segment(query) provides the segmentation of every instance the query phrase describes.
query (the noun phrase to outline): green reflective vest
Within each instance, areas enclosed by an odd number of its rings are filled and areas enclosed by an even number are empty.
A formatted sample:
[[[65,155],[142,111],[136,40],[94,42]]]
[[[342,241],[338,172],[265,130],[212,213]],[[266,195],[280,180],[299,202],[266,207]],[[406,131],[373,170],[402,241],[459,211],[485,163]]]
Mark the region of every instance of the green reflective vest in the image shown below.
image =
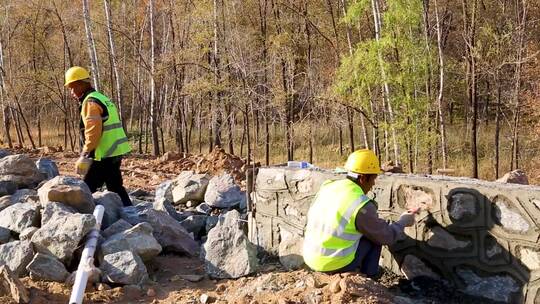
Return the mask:
[[[107,109],[108,113],[108,117],[103,121],[102,130],[102,134],[100,138],[99,143],[95,151],[94,160],[99,161],[104,158],[106,158],[123,155],[131,152],[131,148],[128,142],[128,139],[122,126],[116,106],[112,103],[108,97],[96,91],[94,91],[87,95],[83,101],[83,107],[90,97],[100,101]]]
[[[362,234],[357,231],[355,224],[356,215],[360,209],[366,205],[370,200],[363,192],[360,186],[348,179],[334,181],[326,181],[320,189],[308,213],[308,217],[303,248],[303,257],[305,262],[312,270],[325,272],[337,270],[349,264],[353,261]]]

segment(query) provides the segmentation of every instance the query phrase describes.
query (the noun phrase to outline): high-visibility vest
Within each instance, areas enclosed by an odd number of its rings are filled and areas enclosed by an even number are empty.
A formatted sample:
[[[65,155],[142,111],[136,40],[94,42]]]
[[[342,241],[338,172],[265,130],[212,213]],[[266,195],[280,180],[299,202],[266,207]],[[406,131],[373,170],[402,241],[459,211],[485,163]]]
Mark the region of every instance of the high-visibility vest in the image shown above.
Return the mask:
[[[83,109],[85,103],[88,102],[89,98],[93,98],[99,101],[107,108],[108,114],[108,118],[103,119],[102,132],[97,148],[95,149],[94,158],[96,161],[100,161],[101,159],[106,158],[123,155],[131,152],[131,148],[128,142],[128,140],[120,120],[116,106],[112,103],[108,97],[96,91],[93,91],[87,95],[83,101]]]
[[[360,186],[348,179],[334,181],[326,181],[320,189],[308,213],[308,221],[305,232],[303,251],[304,262],[314,271],[334,271],[350,264],[354,259],[362,234],[357,231],[355,224],[356,215],[370,200],[364,193]]]

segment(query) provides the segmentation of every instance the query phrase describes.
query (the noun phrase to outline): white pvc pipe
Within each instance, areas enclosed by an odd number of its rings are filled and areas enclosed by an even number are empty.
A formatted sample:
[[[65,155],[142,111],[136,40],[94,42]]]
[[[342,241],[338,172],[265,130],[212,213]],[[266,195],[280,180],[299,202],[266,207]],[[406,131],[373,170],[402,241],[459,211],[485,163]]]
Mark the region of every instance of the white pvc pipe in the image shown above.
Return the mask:
[[[95,217],[96,223],[93,229],[89,233],[81,258],[76,274],[75,282],[72,291],[69,303],[72,304],[81,304],[83,300],[85,290],[89,274],[94,266],[94,255],[100,233],[100,229],[104,211],[104,207],[101,205],[97,205],[94,210],[93,215]]]

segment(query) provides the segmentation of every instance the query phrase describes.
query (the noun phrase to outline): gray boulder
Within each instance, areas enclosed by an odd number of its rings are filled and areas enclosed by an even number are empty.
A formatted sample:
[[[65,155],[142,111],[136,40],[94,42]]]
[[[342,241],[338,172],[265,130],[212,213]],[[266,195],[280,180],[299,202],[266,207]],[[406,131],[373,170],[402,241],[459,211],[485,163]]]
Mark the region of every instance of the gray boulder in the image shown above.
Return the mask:
[[[59,171],[57,166],[55,162],[53,160],[45,158],[39,158],[36,162],[36,166],[40,172],[44,175],[46,179],[51,179],[59,175]]]
[[[21,189],[16,191],[11,195],[7,195],[0,197],[0,211],[8,207],[17,203],[30,203],[39,204],[39,198],[37,195],[37,191],[30,189]]]
[[[45,202],[47,203],[42,203],[41,216],[41,226],[43,226],[52,218],[56,216],[66,216],[70,214],[76,213],[75,209],[66,205],[56,202]]]
[[[51,201],[63,203],[74,208],[81,213],[92,213],[95,207],[92,195],[87,185],[82,180],[72,177],[62,176],[58,176],[46,182],[38,191],[41,203],[43,203]]]
[[[121,251],[104,256],[103,262],[100,266],[100,270],[102,271],[102,278],[109,283],[131,285],[129,284],[141,284],[145,282],[148,277],[146,268],[141,258],[136,254],[130,251]]]
[[[0,149],[0,159],[5,157],[11,155],[11,154],[8,150],[2,149]]]
[[[167,213],[163,211],[153,209],[152,204],[147,203],[134,206],[124,207],[121,213],[121,217],[129,223],[133,225],[143,222],[148,222],[152,227],[154,236],[162,247],[167,250],[180,253],[185,253],[192,256],[197,256],[199,251],[199,246],[180,223],[173,218]]]
[[[202,204],[197,205],[195,209],[197,212],[205,214],[210,215],[211,211],[212,211],[212,207],[205,203],[200,203]]]
[[[204,201],[209,205],[213,207],[222,208],[231,208],[243,203],[242,202],[247,199],[245,193],[235,184],[233,179],[230,174],[221,174],[223,175],[216,176],[211,179],[209,183],[205,194]]]
[[[0,226],[15,232],[20,233],[26,228],[39,225],[39,214],[38,207],[40,206],[30,203],[17,203],[6,208],[0,212]]]
[[[256,248],[252,243],[250,243],[247,237],[240,228],[238,222],[240,215],[236,210],[232,210],[225,215],[224,220],[220,221],[208,234],[208,238],[204,245],[204,251],[202,252],[205,262],[205,268],[208,275],[214,278],[237,278],[248,275],[256,271],[258,263]]]
[[[105,229],[117,221],[120,217],[120,211],[123,206],[122,200],[118,194],[113,192],[107,191],[102,192],[95,192],[93,195],[94,200],[96,205],[100,205],[104,206],[105,211],[104,212],[102,223],[102,229]]]
[[[500,179],[496,180],[497,182],[506,183],[512,183],[517,184],[528,185],[529,183],[528,178],[526,172],[520,169],[515,170],[507,173],[502,177]]]
[[[138,198],[145,198],[151,195],[150,194],[148,191],[147,191],[143,189],[137,188],[129,193],[129,195]]]
[[[3,244],[8,243],[11,238],[11,232],[10,230],[3,227],[0,227],[0,245]]]
[[[11,181],[0,181],[0,196],[4,196],[13,194],[15,193],[17,189],[17,185],[15,182]]]
[[[107,228],[101,233],[104,238],[106,239],[113,235],[124,231],[129,229],[134,226],[130,224],[129,223],[122,219],[120,219],[114,223]]]
[[[10,206],[14,204],[11,198],[12,197],[11,195],[7,195],[7,196],[0,197],[0,211],[1,211]]]
[[[22,230],[22,231],[19,235],[19,239],[22,241],[30,241],[33,234],[39,229],[35,227],[29,227]]]
[[[132,251],[132,249],[126,239],[122,237],[117,237],[115,238],[111,238],[107,240],[100,245],[100,250],[98,255],[100,263],[103,261],[103,257],[110,254],[123,251]]]
[[[26,268],[29,273],[30,277],[34,280],[52,281],[59,282],[64,282],[69,274],[64,265],[59,260],[52,256],[43,254],[38,252],[34,257],[30,263]]]
[[[113,242],[117,242],[120,240],[125,239],[129,245],[129,249],[130,248],[145,261],[151,260],[161,252],[162,248],[155,238],[152,233],[153,229],[149,223],[143,222],[123,232],[114,235],[109,238],[101,247],[107,247],[109,243]],[[106,250],[108,254],[111,250]]]
[[[215,227],[219,221],[219,216],[208,216],[206,220],[206,223],[205,228],[207,234],[211,229]]]
[[[37,191],[32,189],[18,189],[14,194],[10,196],[11,201],[14,203],[30,203],[39,204],[40,201],[39,198]]]
[[[183,219],[173,206],[172,203],[173,202],[172,197],[172,193],[173,181],[169,180],[162,183],[156,188],[155,197],[153,204],[154,209],[162,211],[167,212],[170,216],[179,221]]]
[[[85,214],[70,214],[64,215],[56,214],[43,225],[39,230],[35,232],[31,239],[34,244],[37,251],[46,254],[52,254],[63,262],[67,264],[71,261],[72,256],[78,245],[84,237],[95,225],[95,219],[93,215]]]
[[[10,155],[0,159],[0,181],[10,181],[15,183],[20,188],[30,188],[34,187],[41,182],[44,178],[37,168],[34,162],[27,156],[23,154],[19,154],[17,155]]]
[[[200,202],[204,200],[205,193],[210,180],[210,176],[206,174],[196,174],[192,171],[184,171],[173,181],[172,198],[174,204],[184,204],[188,201]]]
[[[16,275],[20,277],[25,276],[27,273],[25,268],[32,259],[34,255],[34,251],[31,242],[25,241],[15,241],[0,246],[0,266],[5,265]]]
[[[193,215],[189,216],[184,220],[179,223],[189,232],[192,233],[196,236],[198,236],[204,232],[206,232],[205,228],[208,216],[206,215]]]

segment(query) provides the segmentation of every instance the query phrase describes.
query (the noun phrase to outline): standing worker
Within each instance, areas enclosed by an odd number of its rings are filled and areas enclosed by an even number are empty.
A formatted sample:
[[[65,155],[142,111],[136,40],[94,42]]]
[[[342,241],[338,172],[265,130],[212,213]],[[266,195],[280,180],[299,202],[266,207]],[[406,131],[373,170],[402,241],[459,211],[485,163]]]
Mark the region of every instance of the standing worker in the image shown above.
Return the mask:
[[[377,277],[382,245],[390,245],[396,242],[403,233],[405,227],[415,225],[415,214],[419,210],[412,210],[403,214],[397,222],[390,224],[377,216],[377,204],[366,195],[372,188],[378,175],[381,171],[378,158],[373,151],[365,149],[353,152],[348,158],[345,167],[348,176],[344,179],[335,181],[329,180],[323,184],[309,210],[303,249],[303,257],[306,264],[313,270],[332,274],[336,273],[356,271],[359,267],[360,272],[372,277]]]
[[[80,111],[81,115],[80,126],[80,134],[82,150],[80,157],[76,163],[77,174],[84,176],[84,181],[89,187],[92,193],[105,184],[109,191],[117,193],[122,200],[124,206],[132,205],[130,198],[124,187],[120,169],[122,157],[131,151],[131,148],[124,130],[116,107],[108,97],[92,88],[89,71],[81,67],[75,66],[67,70],[65,74],[65,86],[69,88],[72,96],[80,102]]]

